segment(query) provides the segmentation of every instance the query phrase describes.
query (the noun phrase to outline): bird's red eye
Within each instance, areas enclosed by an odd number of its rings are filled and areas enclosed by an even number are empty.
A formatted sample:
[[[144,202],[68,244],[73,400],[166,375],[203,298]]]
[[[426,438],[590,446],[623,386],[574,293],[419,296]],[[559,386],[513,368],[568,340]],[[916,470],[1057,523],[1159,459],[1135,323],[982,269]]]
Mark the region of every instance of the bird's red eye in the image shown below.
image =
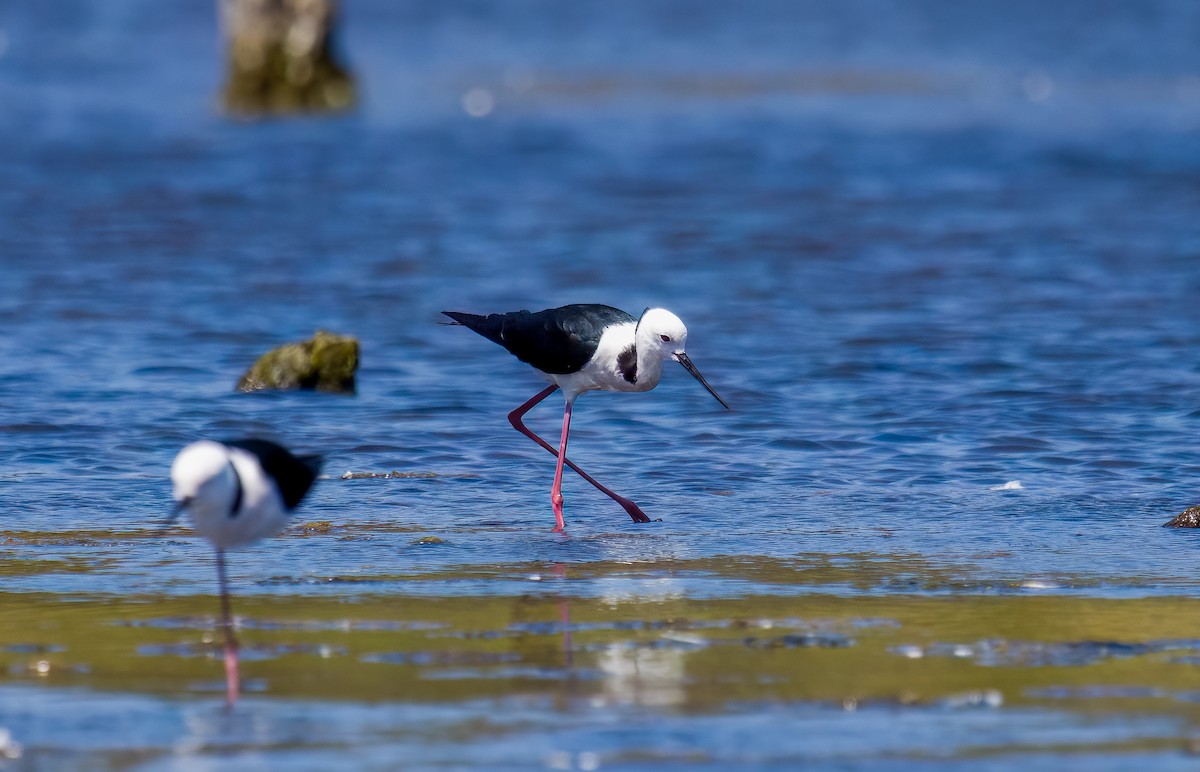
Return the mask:
[[[665,334],[661,334],[660,339],[665,342],[667,342],[671,340],[670,336]]]

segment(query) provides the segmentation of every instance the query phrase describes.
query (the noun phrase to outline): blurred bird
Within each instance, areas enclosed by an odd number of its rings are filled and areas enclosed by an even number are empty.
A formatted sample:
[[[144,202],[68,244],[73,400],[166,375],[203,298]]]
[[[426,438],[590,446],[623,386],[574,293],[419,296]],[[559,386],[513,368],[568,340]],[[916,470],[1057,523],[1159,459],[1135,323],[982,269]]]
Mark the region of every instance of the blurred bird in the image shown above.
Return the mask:
[[[715,392],[684,352],[688,331],[678,316],[662,308],[647,308],[639,318],[607,305],[577,304],[535,312],[523,311],[482,315],[445,311],[446,316],[501,346],[542,373],[553,384],[510,413],[508,418],[513,427],[558,457],[551,496],[557,531],[565,530],[561,484],[564,464],[622,506],[635,522],[650,522],[650,518],[634,503],[603,486],[565,457],[573,403],[581,393],[592,390],[640,392],[655,388],[661,378],[663,362],[669,359],[679,363],[707,389],[727,410],[730,406]],[[560,444],[557,449],[525,427],[521,420],[526,412],[561,387],[566,401]]]
[[[295,456],[278,444],[260,439],[244,439],[230,442],[199,441],[185,447],[174,460],[171,471],[176,505],[171,521],[186,510],[197,533],[210,541],[215,549],[224,636],[227,701],[232,706],[238,695],[238,646],[231,619],[224,555],[226,550],[243,546],[280,530],[311,487],[319,471],[321,460],[320,456]]]

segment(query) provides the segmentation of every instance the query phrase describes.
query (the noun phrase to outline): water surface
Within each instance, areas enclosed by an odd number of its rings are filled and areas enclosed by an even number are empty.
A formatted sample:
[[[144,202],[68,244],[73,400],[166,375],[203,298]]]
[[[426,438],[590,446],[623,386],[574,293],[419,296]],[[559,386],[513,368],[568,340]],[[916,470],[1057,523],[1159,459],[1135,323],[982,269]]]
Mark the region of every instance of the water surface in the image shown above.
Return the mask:
[[[366,93],[354,115],[310,121],[233,122],[214,113],[221,49],[211,9],[61,2],[0,8],[0,428],[1,722],[31,768],[194,769],[233,759],[243,766],[494,768],[795,768],[1110,768],[1191,766],[1197,729],[1196,538],[1158,526],[1196,499],[1200,212],[1200,11],[1189,2],[948,5],[940,2],[680,7],[677,3],[353,4],[341,43]],[[551,459],[511,430],[504,416],[543,385],[528,368],[469,331],[439,325],[440,311],[539,308],[571,302],[670,307],[690,325],[689,354],[735,410],[729,414],[677,367],[648,395],[585,395],[574,414],[572,458],[662,522],[636,526],[608,498],[567,477],[567,537],[549,533]],[[247,695],[232,714],[222,711],[210,552],[183,527],[164,531],[170,459],[189,440],[253,434],[327,455],[326,471],[289,533],[232,557]],[[233,383],[262,351],[322,328],[359,336],[363,354],[357,395],[233,394]],[[528,421],[553,437],[561,407],[550,399]],[[495,108],[475,119],[462,106],[472,88],[489,92]],[[342,480],[342,473],[395,471],[416,476]]]

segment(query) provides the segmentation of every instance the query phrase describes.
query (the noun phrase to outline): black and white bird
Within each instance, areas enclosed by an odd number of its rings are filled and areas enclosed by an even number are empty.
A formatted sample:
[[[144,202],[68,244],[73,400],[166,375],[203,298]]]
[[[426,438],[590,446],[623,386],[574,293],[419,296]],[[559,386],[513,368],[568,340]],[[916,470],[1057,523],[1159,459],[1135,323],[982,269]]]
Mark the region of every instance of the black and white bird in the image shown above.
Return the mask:
[[[296,456],[280,445],[260,438],[221,442],[205,440],[192,443],[181,450],[172,464],[171,475],[176,506],[172,519],[186,510],[196,532],[211,542],[215,548],[224,635],[227,700],[232,706],[238,695],[238,646],[231,619],[224,555],[225,551],[243,546],[280,531],[312,485],[319,471],[321,460],[320,456]]]
[[[636,504],[606,488],[565,457],[573,403],[580,394],[594,390],[640,392],[651,390],[660,382],[663,363],[669,359],[678,362],[706,388],[727,410],[729,406],[710,386],[685,353],[688,330],[676,315],[662,308],[647,308],[639,319],[611,306],[592,304],[575,304],[536,312],[522,311],[484,315],[446,311],[445,316],[502,346],[523,362],[530,364],[553,383],[508,415],[513,427],[558,457],[550,501],[556,518],[555,532],[565,529],[561,486],[564,464],[622,506],[635,522],[651,521]],[[566,401],[560,442],[558,450],[524,426],[521,419],[530,409],[561,387]]]

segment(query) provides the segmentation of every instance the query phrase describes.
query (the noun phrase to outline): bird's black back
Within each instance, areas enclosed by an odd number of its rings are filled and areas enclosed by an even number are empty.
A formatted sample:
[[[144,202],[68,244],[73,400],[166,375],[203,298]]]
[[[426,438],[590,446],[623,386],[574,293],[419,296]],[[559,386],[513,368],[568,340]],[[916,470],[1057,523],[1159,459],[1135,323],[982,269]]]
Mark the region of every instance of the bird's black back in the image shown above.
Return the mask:
[[[520,311],[483,316],[459,312],[442,312],[452,319],[505,348],[519,359],[546,373],[565,374],[577,372],[589,361],[595,352],[605,328],[615,324],[637,321],[631,314],[609,306],[596,304],[575,304],[536,312]]]
[[[311,487],[319,472],[323,457],[316,455],[296,456],[280,445],[266,440],[256,439],[243,439],[223,443],[228,446],[242,449],[256,456],[264,470],[276,483],[287,509],[295,509]]]

